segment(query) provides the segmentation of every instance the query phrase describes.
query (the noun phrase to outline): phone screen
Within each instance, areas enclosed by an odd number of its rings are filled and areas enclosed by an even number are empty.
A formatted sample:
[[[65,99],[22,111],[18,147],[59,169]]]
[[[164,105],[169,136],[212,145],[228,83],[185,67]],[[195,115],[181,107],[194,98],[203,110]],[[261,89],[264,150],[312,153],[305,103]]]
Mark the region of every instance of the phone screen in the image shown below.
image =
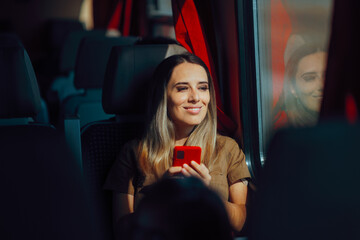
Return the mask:
[[[198,163],[199,165],[201,162],[201,148],[197,146],[176,146],[174,149],[174,155],[173,166],[183,166],[185,163],[191,166],[191,161],[194,161]]]

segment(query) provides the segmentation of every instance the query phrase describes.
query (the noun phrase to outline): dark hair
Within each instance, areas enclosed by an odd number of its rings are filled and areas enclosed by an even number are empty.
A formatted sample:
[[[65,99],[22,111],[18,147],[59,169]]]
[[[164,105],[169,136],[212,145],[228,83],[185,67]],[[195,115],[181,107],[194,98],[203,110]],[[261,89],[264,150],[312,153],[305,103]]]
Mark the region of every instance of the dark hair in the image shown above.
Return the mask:
[[[134,239],[164,239],[168,240],[179,239],[216,239],[223,240],[232,239],[231,232],[231,227],[227,213],[224,204],[218,195],[203,184],[203,182],[197,178],[192,177],[190,178],[164,178],[153,185],[148,193],[139,204],[134,216],[135,226],[135,232],[131,235],[136,236]]]

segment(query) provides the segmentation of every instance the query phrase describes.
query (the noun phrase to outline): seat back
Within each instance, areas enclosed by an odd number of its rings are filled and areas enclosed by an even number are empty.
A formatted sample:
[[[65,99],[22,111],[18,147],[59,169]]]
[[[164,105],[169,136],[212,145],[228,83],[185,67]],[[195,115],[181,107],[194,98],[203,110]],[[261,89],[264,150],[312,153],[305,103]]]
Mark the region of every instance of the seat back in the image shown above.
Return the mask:
[[[41,110],[41,101],[40,94],[34,70],[27,52],[17,36],[10,34],[0,34],[0,95],[0,117],[2,124],[15,124],[19,122],[27,122],[33,120]]]
[[[358,189],[360,164],[358,150],[360,143],[360,125],[350,125],[344,122],[335,121],[333,122],[325,122],[315,127],[309,128],[280,130],[271,141],[263,172],[259,181],[258,192],[254,208],[253,239],[359,239],[360,235],[358,228],[360,221],[360,210],[359,206],[360,196]]]
[[[42,125],[23,125],[19,126],[0,126],[0,186],[1,190],[0,207],[0,239],[75,239],[99,239],[99,225],[96,221],[90,198],[88,197],[79,167],[69,152],[64,140],[63,135],[52,128]]]
[[[106,32],[105,30],[78,30],[70,33],[68,35],[65,40],[60,54],[59,65],[59,69],[60,73],[67,75],[72,71],[74,71],[76,63],[76,59],[79,47],[82,40],[83,39],[90,36],[105,36]]]
[[[95,36],[84,37],[81,43],[77,57],[75,70],[74,83],[76,89],[83,89],[83,94],[76,94],[66,97],[60,106],[61,116],[62,118],[64,114],[79,115],[81,127],[87,123],[98,120],[106,119],[111,117],[114,115],[109,115],[104,112],[101,104],[102,92],[102,88],[106,67],[112,46],[133,44],[138,38],[134,37],[117,37]]]
[[[113,48],[109,60],[104,81],[103,96],[103,106],[108,114],[116,114],[115,118],[109,120],[92,122],[85,125],[82,129],[81,135],[84,176],[86,177],[90,192],[95,200],[94,207],[98,211],[99,221],[107,224],[104,228],[103,234],[108,236],[108,231],[112,232],[112,203],[111,199],[112,193],[108,191],[104,191],[102,187],[105,181],[106,177],[118,154],[123,144],[132,139],[141,137],[144,132],[145,126],[145,110],[144,105],[147,104],[144,84],[151,81],[153,72],[158,64],[166,57],[175,53],[187,51],[182,47],[177,45],[133,45],[129,46],[118,46]]]
[[[36,117],[41,107],[40,94],[33,68],[26,51],[16,37],[12,35],[0,35],[0,163],[0,187],[1,191],[0,206],[0,239],[50,239],[54,238],[61,239],[98,239],[97,225],[94,219],[83,181],[79,168],[69,152],[64,139],[64,135],[48,124],[40,124],[34,123],[29,120]]]

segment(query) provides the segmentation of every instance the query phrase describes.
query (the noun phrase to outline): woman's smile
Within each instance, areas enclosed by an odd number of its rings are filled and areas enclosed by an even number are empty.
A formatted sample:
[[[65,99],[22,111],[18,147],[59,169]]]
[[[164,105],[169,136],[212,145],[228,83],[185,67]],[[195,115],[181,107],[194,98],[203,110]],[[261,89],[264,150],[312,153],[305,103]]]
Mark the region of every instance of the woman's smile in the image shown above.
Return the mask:
[[[184,107],[186,111],[187,110],[189,113],[194,114],[199,114],[202,108],[201,106],[199,107]]]

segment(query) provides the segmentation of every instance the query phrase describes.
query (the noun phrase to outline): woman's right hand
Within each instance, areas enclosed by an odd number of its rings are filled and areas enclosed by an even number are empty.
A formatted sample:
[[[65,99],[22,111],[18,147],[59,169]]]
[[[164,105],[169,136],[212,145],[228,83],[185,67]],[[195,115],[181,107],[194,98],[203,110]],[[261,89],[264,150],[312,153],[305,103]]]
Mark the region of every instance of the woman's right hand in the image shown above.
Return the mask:
[[[182,170],[182,167],[180,166],[174,166],[170,167],[164,174],[164,177],[171,177],[176,176],[180,174]]]

